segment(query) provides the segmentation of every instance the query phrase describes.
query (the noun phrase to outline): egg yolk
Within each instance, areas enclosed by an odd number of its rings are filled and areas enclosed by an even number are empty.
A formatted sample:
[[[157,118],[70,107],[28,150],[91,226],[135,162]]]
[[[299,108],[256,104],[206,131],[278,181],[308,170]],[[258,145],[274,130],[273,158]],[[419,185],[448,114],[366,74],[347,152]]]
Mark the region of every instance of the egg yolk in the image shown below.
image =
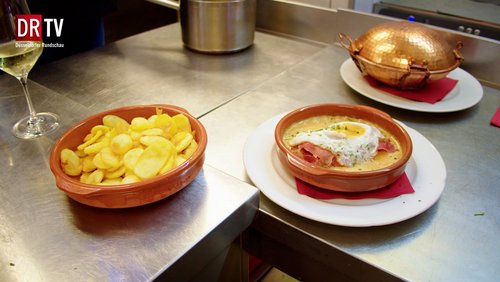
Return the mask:
[[[359,125],[352,123],[338,123],[333,126],[332,130],[334,130],[345,135],[348,139],[356,138],[356,137],[364,135],[366,130],[365,128]]]

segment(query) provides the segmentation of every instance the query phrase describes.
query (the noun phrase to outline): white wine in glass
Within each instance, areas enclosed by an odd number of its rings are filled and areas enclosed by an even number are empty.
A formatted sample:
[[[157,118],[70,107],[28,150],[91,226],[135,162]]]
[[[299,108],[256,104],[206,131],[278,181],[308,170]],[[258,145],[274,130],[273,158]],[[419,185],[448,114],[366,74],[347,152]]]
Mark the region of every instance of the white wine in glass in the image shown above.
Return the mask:
[[[43,51],[43,43],[40,41],[16,41],[15,37],[16,33],[16,27],[15,20],[17,15],[30,14],[27,4],[24,0],[19,0],[15,1],[9,0],[0,0],[0,22],[3,30],[0,31],[0,69],[20,80],[29,109],[29,116],[22,119],[15,124],[12,131],[15,136],[24,139],[31,139],[48,134],[58,128],[59,124],[59,119],[57,115],[52,113],[37,113],[33,106],[27,85],[29,72],[35,64]]]

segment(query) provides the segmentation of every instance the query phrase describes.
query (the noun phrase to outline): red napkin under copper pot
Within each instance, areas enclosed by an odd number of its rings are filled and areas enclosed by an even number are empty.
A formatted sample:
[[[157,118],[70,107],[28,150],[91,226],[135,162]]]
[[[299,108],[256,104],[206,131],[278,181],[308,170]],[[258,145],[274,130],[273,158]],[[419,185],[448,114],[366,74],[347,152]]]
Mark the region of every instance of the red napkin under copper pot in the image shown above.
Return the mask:
[[[356,192],[352,193],[346,192],[339,192],[331,190],[323,189],[307,183],[297,178],[295,178],[298,193],[301,194],[306,195],[312,198],[325,200],[330,199],[337,199],[337,198],[354,200],[371,198],[382,199],[392,198],[400,195],[413,193],[415,192],[405,172],[394,183],[382,188],[365,192]]]
[[[453,79],[446,77],[439,80],[428,83],[422,88],[418,89],[410,90],[402,90],[391,87],[380,82],[369,76],[364,76],[365,80],[374,88],[400,97],[417,101],[433,104],[443,99],[455,87],[458,82],[458,80]]]

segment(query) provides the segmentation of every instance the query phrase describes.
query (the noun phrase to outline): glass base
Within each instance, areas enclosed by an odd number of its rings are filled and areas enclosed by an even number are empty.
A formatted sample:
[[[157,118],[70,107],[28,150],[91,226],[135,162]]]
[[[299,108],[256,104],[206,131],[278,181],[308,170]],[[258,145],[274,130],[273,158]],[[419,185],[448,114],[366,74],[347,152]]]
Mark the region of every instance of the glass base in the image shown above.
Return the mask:
[[[22,119],[15,124],[12,130],[13,134],[17,137],[23,139],[33,139],[50,133],[56,130],[59,126],[59,118],[56,114],[45,112],[43,113],[37,113],[34,119],[30,116],[29,116]]]

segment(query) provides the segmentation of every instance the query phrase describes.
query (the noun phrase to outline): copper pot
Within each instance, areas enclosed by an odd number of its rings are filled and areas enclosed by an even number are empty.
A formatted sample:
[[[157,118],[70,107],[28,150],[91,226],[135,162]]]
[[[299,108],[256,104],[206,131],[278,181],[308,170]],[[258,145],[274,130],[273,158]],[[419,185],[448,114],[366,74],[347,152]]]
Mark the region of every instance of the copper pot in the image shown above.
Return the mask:
[[[420,88],[429,82],[443,78],[451,71],[459,66],[463,59],[459,51],[463,45],[459,41],[454,49],[439,32],[422,24],[412,22],[402,21],[400,22],[389,22],[378,25],[370,29],[357,39],[353,41],[349,36],[342,33],[338,33],[340,44],[348,50],[353,60],[362,73],[369,75],[377,80],[394,87],[402,89],[409,89]]]

